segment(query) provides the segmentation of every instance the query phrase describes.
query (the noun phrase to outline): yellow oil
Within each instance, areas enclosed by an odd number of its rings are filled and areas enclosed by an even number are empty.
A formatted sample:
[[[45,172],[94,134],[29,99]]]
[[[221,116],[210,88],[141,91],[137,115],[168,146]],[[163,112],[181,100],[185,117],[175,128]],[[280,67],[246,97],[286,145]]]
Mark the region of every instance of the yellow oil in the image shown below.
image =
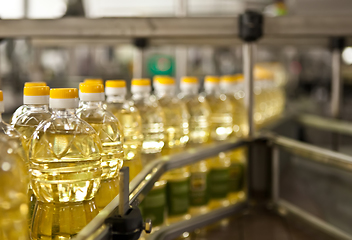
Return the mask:
[[[67,240],[71,239],[76,235],[98,214],[98,210],[93,199],[93,200],[86,201],[74,203],[48,203],[38,202],[36,206],[32,223],[31,234],[31,240],[41,240],[54,239]]]
[[[233,130],[233,118],[234,114],[233,105],[228,97],[224,94],[210,94],[205,97],[210,107],[211,111],[210,124],[211,122],[211,141],[222,141],[227,139],[231,134]]]
[[[101,144],[97,135],[89,125],[83,125],[79,120],[67,122],[67,119],[54,118],[47,121],[38,129],[34,132],[30,151],[31,184],[38,201],[45,202],[79,202],[92,199],[95,195],[100,186],[102,172],[101,167],[101,158],[100,154],[101,148]]]
[[[2,134],[0,136],[0,150],[1,154],[0,159],[0,180],[1,184],[0,191],[0,238],[3,240],[28,240],[28,221],[27,223],[28,215],[28,200],[27,196],[28,186],[28,180],[27,167],[23,161],[22,156],[18,153],[18,149],[15,148],[8,143],[8,137]]]
[[[233,105],[227,95],[221,94],[218,88],[214,88],[209,90],[205,93],[205,97],[210,106],[211,112],[210,120],[211,126],[211,131],[210,142],[224,141],[231,135],[234,127],[233,120],[234,112]],[[226,154],[222,152],[219,156],[213,157],[207,160],[210,168],[209,179],[209,190],[211,199],[209,203],[209,208],[212,209],[228,206],[230,201],[226,198],[229,192],[229,177],[230,157]]]
[[[244,183],[245,175],[245,170],[246,154],[246,150],[245,146],[235,150],[228,153],[226,154],[230,154],[231,161],[230,172],[230,193],[228,197],[229,200],[231,204],[234,204],[245,199]]]
[[[141,151],[143,142],[142,127],[142,122],[141,117],[138,111],[135,107],[130,105],[128,102],[124,101],[121,103],[112,101],[106,103],[106,109],[114,114],[119,120],[123,130],[124,136],[123,144],[124,158],[123,166],[129,167],[130,173],[130,181],[141,171],[143,166],[142,164]]]
[[[165,115],[166,122],[165,123],[165,138],[164,140],[165,144],[162,151],[162,155],[167,155],[176,153],[185,146],[189,139],[189,123],[188,125],[189,115],[185,103],[184,103],[173,97],[164,96],[158,99],[160,105]]]
[[[13,122],[12,123],[15,129],[22,135],[23,139],[23,148],[25,152],[27,157],[29,156],[29,152],[28,152],[31,141],[31,138],[33,133],[39,124],[41,122],[49,118],[50,118],[51,114],[46,110],[45,110],[41,112],[33,112],[27,111],[21,115]],[[36,202],[36,198],[33,191],[31,186],[29,185],[28,195],[29,199],[29,221],[31,221],[32,216],[34,208]]]
[[[185,105],[190,117],[189,118],[189,141],[187,147],[189,149],[201,146],[209,141],[211,126],[210,122],[210,118],[211,110],[207,102],[204,97],[194,93],[182,93],[180,96],[181,100]],[[194,216],[208,212],[208,206],[207,206],[209,198],[208,193],[208,187],[207,180],[209,172],[209,168],[205,160],[204,160],[188,166],[190,173],[190,212],[192,216]]]
[[[101,141],[102,145],[101,157],[102,161],[101,168],[102,169],[101,186],[96,195],[96,204],[99,210],[103,209],[114,197],[116,197],[119,191],[118,188],[118,177],[119,171],[123,164],[123,146],[122,141],[123,137],[121,128],[120,124],[116,120],[116,118],[108,119],[112,121],[107,121],[106,119],[86,118],[83,111],[81,114],[81,118],[86,121],[94,128],[98,135]]]
[[[186,108],[190,116],[189,121],[189,146],[192,147],[200,146],[208,141],[210,136],[210,120],[211,110],[209,105],[205,98],[202,96],[185,94],[180,96],[182,101],[186,106]]]
[[[16,120],[20,117],[19,116],[26,112],[28,108],[27,105],[22,105],[16,109],[11,118],[11,122],[10,120],[11,123],[16,122],[18,121]]]
[[[135,105],[139,111],[141,116],[142,122],[143,143],[142,146],[142,156],[143,164],[146,164],[151,161],[161,156],[161,152],[164,146],[164,140],[165,136],[164,132],[165,116],[163,111],[157,100],[152,96],[141,98],[136,97],[134,100]]]

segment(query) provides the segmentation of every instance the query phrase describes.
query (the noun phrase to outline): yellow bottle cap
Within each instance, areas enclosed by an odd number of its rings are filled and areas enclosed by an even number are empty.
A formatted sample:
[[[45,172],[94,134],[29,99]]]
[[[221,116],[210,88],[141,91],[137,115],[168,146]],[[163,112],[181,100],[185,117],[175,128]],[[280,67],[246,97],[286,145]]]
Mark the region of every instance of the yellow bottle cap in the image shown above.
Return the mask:
[[[222,77],[221,75],[220,81],[223,82],[229,82],[229,83],[237,81],[236,80],[236,79],[234,75],[223,75]]]
[[[24,87],[28,87],[41,86],[47,86],[46,82],[25,82]]]
[[[220,81],[219,77],[215,76],[206,76],[205,78],[205,82],[217,83],[221,82]]]
[[[103,93],[104,91],[104,86],[101,84],[88,84],[84,82],[85,83],[80,83],[79,88],[81,93]]]
[[[107,80],[105,83],[105,87],[114,88],[125,88],[126,86],[126,81],[124,80]]]
[[[133,79],[132,81],[132,85],[135,86],[150,86],[151,84],[150,79],[144,78],[146,79]]]
[[[67,99],[78,98],[78,89],[76,88],[53,88],[55,89],[50,89],[50,98],[57,99]]]
[[[175,84],[175,81],[173,77],[167,76],[157,75],[159,76],[154,76],[153,80],[155,80],[153,81],[160,84],[171,85]]]
[[[86,79],[85,78],[84,83],[89,84],[103,84],[103,80],[99,78],[95,79]]]
[[[50,88],[47,86],[35,86],[31,87],[24,87],[24,95],[27,96],[46,96],[50,94]]]
[[[0,101],[3,101],[3,92],[4,91],[0,90]]]
[[[198,79],[199,78],[190,76],[186,76],[181,78],[181,82],[186,83],[191,83],[196,84],[198,83]]]

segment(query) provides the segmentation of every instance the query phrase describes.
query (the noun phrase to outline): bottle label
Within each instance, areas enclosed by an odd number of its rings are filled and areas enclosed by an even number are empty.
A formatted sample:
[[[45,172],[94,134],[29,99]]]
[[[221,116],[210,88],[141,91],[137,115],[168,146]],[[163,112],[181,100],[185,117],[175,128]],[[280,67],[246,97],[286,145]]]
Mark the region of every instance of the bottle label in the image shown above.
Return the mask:
[[[229,168],[224,168],[226,169],[211,169],[209,175],[209,193],[211,198],[213,199],[226,198],[229,192],[229,187],[230,173]]]
[[[243,189],[244,175],[244,167],[243,163],[232,163],[230,167],[230,191],[233,192],[237,192],[242,190]]]
[[[187,213],[189,208],[189,195],[188,197],[189,189],[189,178],[180,181],[176,181],[168,180],[167,183],[167,200],[168,214],[169,216],[173,216]]]
[[[190,205],[193,206],[202,206],[207,204],[209,199],[208,194],[208,173],[206,172],[195,172],[191,174],[190,179]]]
[[[150,218],[154,226],[157,226],[163,224],[164,220],[165,208],[165,197],[166,193],[165,191],[166,187],[164,187],[156,189],[152,189],[144,199],[140,205],[144,220]]]

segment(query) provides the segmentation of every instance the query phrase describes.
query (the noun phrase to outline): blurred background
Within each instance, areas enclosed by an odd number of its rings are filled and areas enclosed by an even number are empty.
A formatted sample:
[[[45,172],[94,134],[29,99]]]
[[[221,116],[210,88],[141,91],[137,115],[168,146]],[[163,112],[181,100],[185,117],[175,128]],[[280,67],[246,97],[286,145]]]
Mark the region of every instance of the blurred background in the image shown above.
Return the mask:
[[[0,43],[0,69],[1,87],[4,91],[6,112],[11,114],[22,102],[22,91],[23,83],[27,81],[45,81],[52,87],[63,87],[68,86],[77,87],[79,82],[88,77],[100,77],[104,79],[124,79],[131,81],[133,70],[133,54],[135,47],[130,43],[98,42],[91,43],[85,42],[59,42],[53,43],[42,41],[35,41],[28,39],[3,39]],[[272,17],[280,17],[284,15],[315,16],[337,16],[350,15],[352,11],[352,1],[346,0],[338,0],[338,4],[332,0],[288,0],[284,1],[262,0],[190,0],[186,1],[172,0],[134,0],[126,1],[104,0],[14,0],[8,1],[0,0],[0,19],[45,19],[71,17],[80,17],[93,18],[147,16],[161,17],[168,16],[179,16],[179,6],[186,3],[187,17],[210,16],[235,16],[247,9],[256,10]],[[285,72],[287,77],[288,98],[295,99],[304,96],[317,103],[323,115],[327,106],[321,105],[329,102],[331,71],[331,52],[328,47],[311,44],[310,46],[284,45],[263,45],[259,44],[257,49],[256,62],[278,62]],[[201,80],[206,74],[220,75],[238,73],[242,71],[242,51],[241,44],[231,46],[227,44],[214,46],[200,45],[189,45],[182,50],[186,53],[186,74],[198,76]],[[176,65],[177,46],[171,45],[162,45],[147,47],[144,52],[143,67],[143,77],[151,77],[157,74],[177,76]],[[352,47],[346,47],[342,55],[343,60],[342,73],[344,81],[345,96],[351,95],[352,65]],[[352,115],[347,108],[343,115],[344,119]],[[345,103],[352,100],[345,98]]]

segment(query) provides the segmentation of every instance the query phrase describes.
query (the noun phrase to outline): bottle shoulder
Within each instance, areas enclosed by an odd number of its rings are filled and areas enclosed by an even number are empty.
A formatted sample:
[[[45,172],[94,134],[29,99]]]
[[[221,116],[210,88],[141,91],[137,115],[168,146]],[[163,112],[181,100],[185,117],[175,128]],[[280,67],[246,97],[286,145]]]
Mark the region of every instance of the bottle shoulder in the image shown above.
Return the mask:
[[[16,127],[19,126],[34,126],[39,125],[39,123],[48,119],[51,117],[51,113],[49,111],[39,112],[31,112],[25,111],[27,112],[22,113],[17,119],[12,122],[12,125]]]

